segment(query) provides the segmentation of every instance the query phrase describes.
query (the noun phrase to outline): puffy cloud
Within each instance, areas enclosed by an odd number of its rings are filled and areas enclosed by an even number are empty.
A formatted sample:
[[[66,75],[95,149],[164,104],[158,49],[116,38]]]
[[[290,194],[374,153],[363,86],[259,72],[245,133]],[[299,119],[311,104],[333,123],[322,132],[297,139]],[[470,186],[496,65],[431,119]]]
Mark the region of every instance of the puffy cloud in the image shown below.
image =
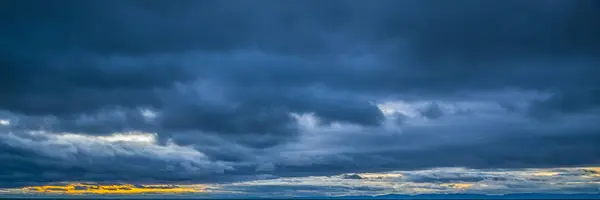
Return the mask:
[[[56,181],[77,181],[81,180],[98,181],[125,181],[188,180],[193,177],[197,179],[215,174],[221,174],[226,170],[232,169],[231,165],[225,162],[215,161],[210,161],[206,155],[190,147],[182,146],[172,143],[161,145],[157,143],[156,135],[149,133],[118,133],[108,136],[92,136],[69,133],[58,133],[28,132],[16,133],[11,132],[1,135],[2,159],[4,164],[2,168],[4,173],[0,185]]]

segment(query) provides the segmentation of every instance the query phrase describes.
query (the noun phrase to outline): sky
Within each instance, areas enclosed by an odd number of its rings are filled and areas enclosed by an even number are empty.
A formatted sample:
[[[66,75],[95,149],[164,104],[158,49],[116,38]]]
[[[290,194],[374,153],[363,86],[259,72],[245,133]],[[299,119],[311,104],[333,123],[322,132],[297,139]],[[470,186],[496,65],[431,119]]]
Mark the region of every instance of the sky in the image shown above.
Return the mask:
[[[440,193],[455,192],[501,194],[527,192],[578,193],[599,193],[600,124],[600,1],[588,0],[454,0],[376,0],[295,0],[283,1],[187,0],[171,1],[149,0],[58,1],[24,0],[0,2],[0,189],[0,194],[13,193],[24,187],[58,184],[88,183],[107,184],[169,184],[185,187],[198,187],[201,193],[232,195],[285,196],[325,196]]]

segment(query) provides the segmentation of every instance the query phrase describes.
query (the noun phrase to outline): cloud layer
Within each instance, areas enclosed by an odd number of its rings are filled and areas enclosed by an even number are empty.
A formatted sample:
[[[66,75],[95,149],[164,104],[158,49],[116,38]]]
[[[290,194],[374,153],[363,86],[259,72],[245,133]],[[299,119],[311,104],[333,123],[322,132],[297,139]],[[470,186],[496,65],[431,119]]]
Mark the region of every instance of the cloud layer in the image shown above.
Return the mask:
[[[576,167],[574,168],[563,168],[493,169],[486,169],[482,170],[461,168],[435,168],[423,170],[401,171],[395,171],[379,173],[362,173],[344,174],[332,176],[317,176],[278,178],[270,178],[262,180],[245,181],[232,183],[199,185],[189,184],[167,185],[101,185],[102,189],[90,189],[96,184],[55,184],[42,187],[26,187],[22,189],[5,189],[0,191],[6,195],[33,195],[38,194],[57,195],[73,193],[82,194],[87,186],[88,195],[96,195],[101,193],[114,194],[142,194],[146,191],[157,190],[156,195],[172,195],[217,198],[280,197],[347,197],[351,196],[367,198],[373,196],[397,195],[402,194],[405,199],[408,195],[431,194],[446,195],[450,194],[489,195],[496,198],[500,195],[530,194],[529,198],[535,198],[534,194],[589,194],[593,197],[597,196],[600,182],[600,168],[590,168]],[[130,188],[133,190],[108,190],[115,187],[120,188]],[[65,192],[58,189],[69,189]],[[45,189],[41,192],[38,188]],[[78,186],[83,189],[74,188]]]
[[[597,78],[600,48],[598,1],[551,1],[376,1],[368,4],[362,1],[295,1],[283,3],[267,0],[252,3],[225,1],[113,1],[83,2],[66,0],[53,3],[37,1],[3,3],[0,9],[2,25],[0,59],[0,163],[11,163],[0,166],[0,186],[27,185],[61,181],[199,182],[214,183],[255,180],[267,177],[295,177],[447,167],[461,167],[481,169],[562,167],[600,164],[600,128],[596,123],[600,117],[600,83]]]
[[[482,194],[533,193],[598,193],[599,181],[598,168],[564,168],[501,170],[480,170],[460,168],[436,168],[427,170],[405,171],[398,171],[379,173],[344,174],[336,176],[316,176],[296,178],[285,178],[245,182],[223,185],[218,185],[222,190],[241,191],[247,195],[256,196],[317,196],[321,195],[334,196],[372,196],[388,194],[438,194],[459,193]]]

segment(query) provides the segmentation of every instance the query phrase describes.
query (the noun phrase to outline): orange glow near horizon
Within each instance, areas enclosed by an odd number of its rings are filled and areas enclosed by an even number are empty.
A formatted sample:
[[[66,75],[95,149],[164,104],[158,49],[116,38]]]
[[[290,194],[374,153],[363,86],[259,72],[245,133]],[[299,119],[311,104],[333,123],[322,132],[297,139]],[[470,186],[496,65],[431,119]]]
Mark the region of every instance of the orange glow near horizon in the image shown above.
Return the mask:
[[[132,184],[118,184],[108,185],[94,184],[72,183],[65,185],[56,185],[34,186],[23,187],[22,190],[27,193],[36,193],[59,194],[68,194],[72,195],[87,194],[104,194],[108,195],[115,194],[119,195],[128,194],[170,194],[193,193],[204,192],[204,187],[196,185],[193,187],[184,187],[173,185],[146,185],[136,186]]]

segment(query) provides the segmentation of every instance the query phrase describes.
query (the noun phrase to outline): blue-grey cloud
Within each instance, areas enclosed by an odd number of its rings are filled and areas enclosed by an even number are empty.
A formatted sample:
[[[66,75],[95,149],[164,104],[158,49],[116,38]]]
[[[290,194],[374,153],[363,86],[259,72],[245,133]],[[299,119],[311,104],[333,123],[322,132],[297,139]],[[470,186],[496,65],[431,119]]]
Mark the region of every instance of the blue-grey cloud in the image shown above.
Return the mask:
[[[0,182],[42,182],[77,179],[227,181],[256,178],[263,173],[280,176],[331,175],[356,172],[460,166],[474,168],[548,167],[598,164],[599,127],[593,121],[598,119],[599,100],[598,57],[600,50],[598,1],[481,1],[463,0],[453,2],[384,0],[371,3],[360,1],[299,1],[283,2],[266,0],[251,3],[226,1],[105,1],[87,2],[64,0],[51,3],[33,0],[1,3],[0,64],[0,124],[2,156],[1,163],[9,163]],[[201,168],[211,172],[201,176],[165,172],[172,161],[187,167],[188,158],[171,160],[138,153],[137,147],[111,143],[94,150],[77,150],[80,154],[64,154],[63,145],[79,149],[83,144],[62,144],[57,138],[74,135],[87,138],[80,143],[100,143],[115,133],[137,132],[156,135],[152,144],[157,149],[181,147],[204,156]],[[118,148],[133,148],[115,156],[88,156],[96,151]],[[49,154],[36,151],[38,144],[48,144]],[[75,170],[71,175],[63,165],[66,161]],[[216,168],[228,169],[227,173],[217,173]],[[32,131],[43,135],[32,138]]]

